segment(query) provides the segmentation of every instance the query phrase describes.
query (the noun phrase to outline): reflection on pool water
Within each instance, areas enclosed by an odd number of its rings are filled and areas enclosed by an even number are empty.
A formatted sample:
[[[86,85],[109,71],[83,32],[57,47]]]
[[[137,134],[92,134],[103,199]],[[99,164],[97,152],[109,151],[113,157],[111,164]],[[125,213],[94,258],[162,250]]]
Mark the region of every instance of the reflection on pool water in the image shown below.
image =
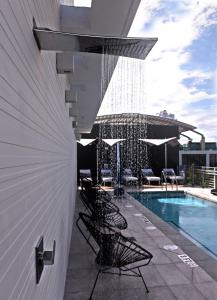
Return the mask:
[[[186,206],[203,207],[207,207],[207,204],[201,202],[196,199],[184,198],[186,197],[180,198],[176,198],[172,197],[174,198],[160,198],[159,197],[158,202],[163,203],[165,203],[173,205],[173,204],[178,205]]]
[[[211,252],[217,257],[217,236],[216,232],[217,224],[217,204],[209,201],[192,196],[183,192],[166,192],[140,192],[130,193],[133,197],[165,221],[170,223],[176,226],[176,228],[180,229]]]

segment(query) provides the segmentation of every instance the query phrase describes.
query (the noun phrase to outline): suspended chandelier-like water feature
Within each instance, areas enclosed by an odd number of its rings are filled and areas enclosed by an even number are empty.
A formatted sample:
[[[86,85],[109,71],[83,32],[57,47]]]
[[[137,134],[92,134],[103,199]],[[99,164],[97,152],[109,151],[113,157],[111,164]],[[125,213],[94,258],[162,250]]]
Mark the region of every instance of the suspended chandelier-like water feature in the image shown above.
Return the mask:
[[[116,64],[116,67],[111,81],[106,93],[99,115],[104,115],[104,117],[98,117],[96,123],[98,123],[99,139],[97,149],[97,161],[98,179],[100,176],[100,170],[106,168],[111,169],[116,179],[116,183],[120,183],[120,179],[124,169],[129,168],[132,170],[134,176],[140,178],[140,170],[149,164],[148,146],[138,140],[141,138],[147,138],[147,127],[146,116],[140,113],[145,113],[146,104],[145,79],[145,62],[138,60],[120,57],[117,64],[117,57],[109,55],[105,52],[102,61],[102,79],[101,84],[102,94],[103,96],[107,85],[106,80],[114,69]],[[105,139],[123,139],[118,144],[111,146],[102,141]]]

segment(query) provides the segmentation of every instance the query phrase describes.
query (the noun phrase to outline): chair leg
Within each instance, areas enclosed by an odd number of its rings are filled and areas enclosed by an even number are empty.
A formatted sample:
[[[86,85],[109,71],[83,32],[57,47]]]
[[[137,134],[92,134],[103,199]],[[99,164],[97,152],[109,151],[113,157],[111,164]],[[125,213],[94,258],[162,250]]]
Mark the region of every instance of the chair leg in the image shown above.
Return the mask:
[[[89,242],[91,235],[90,233],[87,239],[87,242]]]
[[[146,289],[146,292],[149,293],[149,291],[144,279],[139,268],[138,269],[138,270],[143,282]]]
[[[94,292],[97,282],[99,275],[101,272],[101,270],[98,271],[98,272],[93,286],[89,300],[92,300],[92,296]]]

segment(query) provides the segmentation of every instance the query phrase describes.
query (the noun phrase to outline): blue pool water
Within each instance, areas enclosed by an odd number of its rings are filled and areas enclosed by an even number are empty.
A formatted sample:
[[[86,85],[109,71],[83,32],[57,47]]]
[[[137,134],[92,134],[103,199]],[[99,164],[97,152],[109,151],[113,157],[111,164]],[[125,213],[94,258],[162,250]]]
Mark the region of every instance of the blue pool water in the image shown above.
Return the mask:
[[[166,221],[174,225],[215,255],[217,257],[217,204],[209,201],[205,200],[180,192],[138,192],[134,193],[130,193],[133,197],[161,218]]]

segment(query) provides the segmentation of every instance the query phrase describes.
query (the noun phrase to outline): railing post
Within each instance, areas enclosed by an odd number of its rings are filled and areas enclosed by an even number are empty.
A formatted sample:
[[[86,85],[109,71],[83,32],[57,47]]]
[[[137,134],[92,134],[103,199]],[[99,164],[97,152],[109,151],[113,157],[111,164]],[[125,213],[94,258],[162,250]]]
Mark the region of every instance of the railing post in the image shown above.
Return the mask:
[[[201,173],[202,177],[202,188],[206,187],[205,186],[205,174],[206,170],[203,168],[201,169],[202,175]]]
[[[216,189],[217,187],[217,169],[215,166],[214,171],[214,189]]]
[[[192,186],[194,186],[195,179],[195,175],[194,164],[192,164]]]

